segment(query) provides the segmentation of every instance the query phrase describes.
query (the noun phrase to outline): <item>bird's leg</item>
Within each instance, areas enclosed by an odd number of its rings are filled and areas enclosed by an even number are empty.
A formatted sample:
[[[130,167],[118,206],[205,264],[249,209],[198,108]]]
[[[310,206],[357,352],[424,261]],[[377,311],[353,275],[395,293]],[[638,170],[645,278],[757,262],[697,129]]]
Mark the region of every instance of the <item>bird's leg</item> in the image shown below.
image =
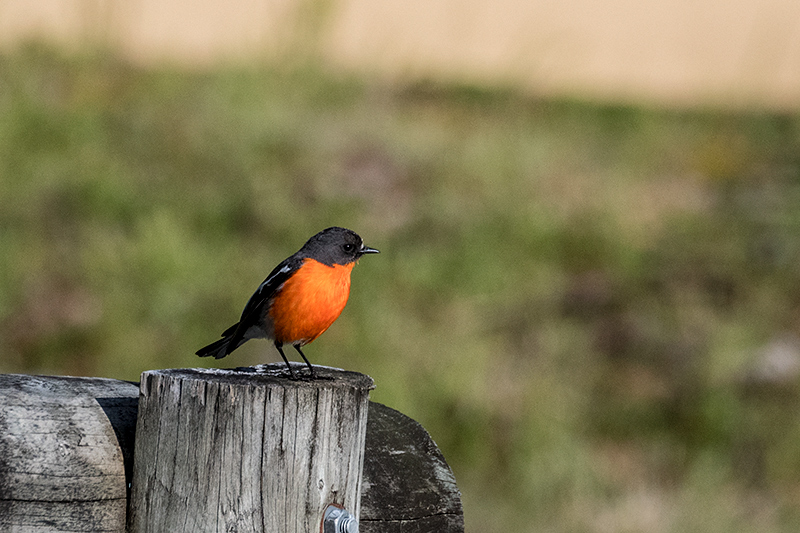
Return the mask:
[[[313,367],[303,353],[299,345],[293,345],[296,350],[301,356],[307,365],[310,371],[310,378],[313,379],[314,377],[314,371]]]
[[[282,343],[275,341],[274,345],[279,352],[283,359],[286,364],[291,376],[291,379],[296,380],[297,376],[291,367],[286,357],[282,348]]]

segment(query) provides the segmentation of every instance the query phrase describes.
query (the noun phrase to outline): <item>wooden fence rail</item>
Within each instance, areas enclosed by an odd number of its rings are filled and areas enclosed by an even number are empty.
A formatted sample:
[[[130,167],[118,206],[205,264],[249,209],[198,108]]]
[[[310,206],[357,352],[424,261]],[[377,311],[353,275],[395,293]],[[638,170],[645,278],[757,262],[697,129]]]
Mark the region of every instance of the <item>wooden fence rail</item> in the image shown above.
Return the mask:
[[[319,367],[320,380],[292,381],[280,376],[281,364],[233,370],[168,370],[143,373],[142,386],[118,380],[54,376],[0,375],[0,531],[18,533],[52,531],[119,532],[126,531],[212,531],[319,532],[323,510],[331,502],[342,506],[359,519],[360,533],[448,533],[463,532],[463,511],[453,475],[433,441],[418,423],[390,408],[368,401],[371,379],[363,375]]]

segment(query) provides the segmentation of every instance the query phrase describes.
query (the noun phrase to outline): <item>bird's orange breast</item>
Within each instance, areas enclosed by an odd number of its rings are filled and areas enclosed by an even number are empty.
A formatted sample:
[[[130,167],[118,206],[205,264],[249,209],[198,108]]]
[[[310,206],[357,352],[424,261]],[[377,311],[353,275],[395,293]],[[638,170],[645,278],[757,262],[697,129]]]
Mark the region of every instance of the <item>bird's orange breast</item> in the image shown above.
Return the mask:
[[[281,343],[304,345],[312,341],[324,332],[338,317],[347,303],[350,289],[350,275],[354,264],[328,266],[312,259],[307,258],[299,269],[285,282],[269,308],[268,317],[272,322],[275,340]]]

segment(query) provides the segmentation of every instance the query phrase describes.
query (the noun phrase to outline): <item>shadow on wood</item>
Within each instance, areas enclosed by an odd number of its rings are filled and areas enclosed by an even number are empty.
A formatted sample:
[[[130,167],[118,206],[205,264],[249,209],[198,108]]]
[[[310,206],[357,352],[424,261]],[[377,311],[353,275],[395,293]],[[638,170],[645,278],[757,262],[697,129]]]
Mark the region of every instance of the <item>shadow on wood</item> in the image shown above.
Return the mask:
[[[127,499],[130,499],[130,491],[133,475],[133,467],[136,421],[138,409],[138,383],[131,383],[136,393],[129,396],[115,397],[97,397],[96,401],[103,411],[116,436],[123,457]]]

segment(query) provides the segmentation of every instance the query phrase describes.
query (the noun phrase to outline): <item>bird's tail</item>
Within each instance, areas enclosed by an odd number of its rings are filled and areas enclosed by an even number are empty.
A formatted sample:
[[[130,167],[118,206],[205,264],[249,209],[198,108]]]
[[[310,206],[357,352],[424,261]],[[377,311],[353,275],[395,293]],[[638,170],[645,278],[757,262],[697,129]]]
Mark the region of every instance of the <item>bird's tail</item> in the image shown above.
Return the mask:
[[[205,357],[214,356],[215,359],[219,359],[224,357],[229,353],[228,349],[231,339],[229,336],[218,340],[202,348],[196,352],[196,356]]]
[[[220,359],[225,357],[245,341],[241,336],[237,336],[236,332],[238,324],[229,328],[222,334],[222,338],[198,350],[195,354],[201,357],[207,357],[212,356],[216,359]]]

